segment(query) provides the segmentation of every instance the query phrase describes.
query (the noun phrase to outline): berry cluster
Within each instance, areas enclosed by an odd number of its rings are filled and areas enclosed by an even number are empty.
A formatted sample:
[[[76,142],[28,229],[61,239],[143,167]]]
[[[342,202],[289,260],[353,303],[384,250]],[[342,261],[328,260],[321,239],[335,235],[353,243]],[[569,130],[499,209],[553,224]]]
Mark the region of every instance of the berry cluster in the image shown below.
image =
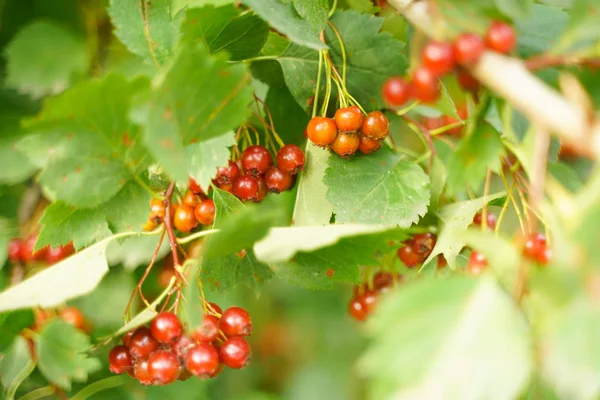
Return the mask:
[[[349,304],[348,309],[349,314],[357,321],[364,321],[370,313],[372,313],[378,301],[380,295],[387,292],[392,287],[396,284],[402,282],[403,276],[399,274],[394,274],[381,271],[374,274],[371,285],[367,282],[360,285],[355,285],[354,290],[354,294]]]
[[[382,142],[388,134],[389,124],[387,117],[381,111],[373,111],[369,113],[364,117],[359,107],[355,106],[341,108],[337,110],[333,119],[318,116],[311,119],[307,127],[306,133],[308,137],[315,145],[323,147],[328,147],[339,156],[346,157],[353,155],[357,150],[364,154],[368,154],[378,150],[381,146]]]
[[[423,117],[422,122],[423,126],[430,131],[437,130],[457,123],[459,120],[452,116],[448,115],[444,115],[439,117]],[[468,110],[466,106],[462,105],[457,107],[456,111],[461,120],[466,120],[468,117]],[[450,135],[460,135],[464,127],[459,125],[444,130],[444,133]]]
[[[457,64],[464,68],[459,68],[457,74],[458,81],[465,90],[474,91],[478,90],[479,84],[464,67],[472,66],[478,62],[486,47],[491,50],[503,53],[510,53],[516,44],[516,36],[514,30],[511,26],[495,20],[490,26],[484,38],[472,33],[462,33],[453,43],[447,42],[432,41],[425,46],[422,55],[421,65],[413,71],[411,82],[399,77],[389,78],[384,84],[382,91],[383,97],[391,107],[400,107],[413,98],[424,103],[433,103],[438,99],[441,93],[439,79],[454,70]]]
[[[115,346],[109,353],[109,368],[111,372],[119,374],[126,372],[144,385],[166,385],[178,379],[185,380],[194,375],[200,378],[212,378],[217,376],[225,366],[235,369],[244,368],[251,360],[251,349],[245,338],[252,333],[252,323],[249,315],[243,308],[231,307],[223,312],[215,303],[208,303],[209,312],[205,315],[201,324],[185,334],[183,325],[175,313],[162,312],[157,315],[148,327],[142,326],[126,334],[122,339],[123,344]]]
[[[540,233],[532,233],[526,237],[525,242],[523,248],[523,255],[528,258],[536,262],[541,265],[547,265],[550,261],[552,257],[552,249],[548,247],[546,238],[544,234]]]
[[[54,264],[64,259],[74,253],[74,248],[72,242],[64,246],[59,246],[55,248],[47,246],[37,251],[34,251],[35,244],[37,240],[37,234],[32,234],[24,240],[17,238],[11,240],[8,245],[8,256],[11,263],[15,264],[19,263],[28,264],[32,262],[45,262],[49,265]]]
[[[427,231],[426,233],[416,234],[410,239],[403,242],[403,246],[398,249],[397,254],[399,258],[407,268],[413,268],[423,263],[431,253],[436,243],[437,239],[436,235]],[[442,267],[442,258],[440,258],[438,262],[439,266]]]

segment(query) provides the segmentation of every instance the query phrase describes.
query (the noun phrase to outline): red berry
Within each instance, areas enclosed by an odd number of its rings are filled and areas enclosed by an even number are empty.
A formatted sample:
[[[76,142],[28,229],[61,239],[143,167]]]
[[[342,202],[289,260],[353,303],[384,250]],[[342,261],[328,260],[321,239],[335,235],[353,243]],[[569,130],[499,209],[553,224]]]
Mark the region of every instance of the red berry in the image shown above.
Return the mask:
[[[416,266],[422,263],[424,259],[421,255],[413,250],[412,246],[412,242],[406,242],[403,246],[398,249],[397,254],[399,258],[404,264],[407,267],[411,268]]]
[[[197,205],[194,211],[195,217],[198,222],[203,225],[211,225],[214,223],[215,213],[215,205],[213,199],[205,199]]]
[[[451,71],[456,66],[451,43],[432,41],[425,46],[422,55],[422,66],[430,70],[435,75],[439,77]]]
[[[475,275],[479,275],[483,270],[487,268],[488,264],[486,258],[480,253],[476,251],[472,251],[467,265],[467,269],[471,274]]]
[[[457,113],[460,118],[464,121],[468,118],[468,111],[465,105],[457,108]],[[451,125],[460,121],[453,116],[445,115],[443,117],[445,127],[446,126]],[[463,126],[459,125],[446,131],[445,133],[451,135],[458,135],[463,131]]]
[[[153,352],[159,348],[159,344],[151,334],[150,329],[142,326],[136,329],[132,335],[129,341],[129,347],[130,353],[133,357],[138,358],[146,358]]]
[[[212,314],[216,314],[220,315],[222,314],[222,310],[220,306],[213,302],[209,302],[208,305],[208,312]]]
[[[422,123],[425,128],[431,131],[431,130],[435,130],[440,128],[444,126],[445,122],[443,116],[439,116],[441,117],[425,117],[422,119]]]
[[[413,235],[412,243],[412,247],[415,252],[421,255],[422,258],[425,259],[430,255],[436,243],[437,238],[435,234],[428,232],[424,233]]]
[[[277,193],[288,190],[292,187],[293,183],[293,176],[276,166],[272,166],[265,174],[265,180],[267,187],[270,192]]]
[[[551,250],[547,248],[547,243],[545,235],[541,233],[534,233],[529,235],[526,239],[523,251],[523,254],[527,257],[543,265],[547,264],[549,262],[552,255]]]
[[[381,289],[392,285],[394,281],[394,276],[392,273],[380,271],[376,273],[373,277],[373,285],[374,289],[379,290]]]
[[[122,345],[117,345],[110,351],[109,356],[109,367],[110,371],[117,374],[121,374],[127,370],[133,367],[133,363],[127,347]]]
[[[201,342],[211,343],[217,339],[219,332],[219,318],[213,315],[205,315],[202,321],[198,327],[192,332],[192,336],[194,340]]]
[[[480,89],[480,83],[476,78],[472,76],[470,72],[464,69],[459,68],[456,72],[457,80],[460,85],[465,91],[476,92]]]
[[[22,248],[24,245],[23,241],[20,239],[13,239],[9,242],[8,249],[8,257],[11,263],[15,264],[21,261],[21,258]]]
[[[217,168],[216,182],[220,185],[233,184],[240,175],[240,170],[237,164],[230,160],[227,167],[221,167]]]
[[[486,226],[493,230],[496,227],[497,219],[496,215],[490,212],[487,212],[487,214],[486,218],[487,222]],[[477,226],[481,226],[482,222],[482,214],[483,213],[479,212],[474,216],[473,223],[473,224]]]
[[[45,247],[39,250],[34,252],[35,245],[37,240],[37,234],[35,234],[30,236],[25,240],[24,244],[21,248],[20,258],[25,264],[29,263],[33,261],[40,261],[45,259],[46,252],[48,247]]]
[[[464,65],[471,65],[478,62],[485,49],[484,40],[479,36],[472,33],[463,33],[454,41],[453,48],[454,57],[457,63]]]
[[[163,385],[171,383],[177,379],[179,374],[180,364],[178,357],[173,352],[165,350],[159,350],[152,353],[148,359],[148,372],[153,383],[156,384]]]
[[[67,307],[62,309],[59,314],[60,318],[77,329],[84,331],[87,331],[88,326],[86,321],[82,313],[78,308],[74,307]]]
[[[257,176],[258,188],[257,197],[256,202],[261,202],[267,196],[269,191],[265,180],[264,176],[259,176],[258,178]]]
[[[182,333],[183,327],[177,315],[171,312],[161,312],[153,319],[150,325],[150,330],[153,337],[160,343],[167,344],[177,339]]]
[[[204,196],[205,194],[203,190],[197,182],[191,177],[189,177],[188,182],[188,187],[191,192],[197,195]]]
[[[434,103],[440,96],[441,90],[438,78],[432,71],[422,65],[413,72],[412,81],[413,94],[414,98],[424,103]]]
[[[499,21],[494,21],[488,29],[485,39],[485,43],[488,48],[495,51],[506,54],[511,52],[514,48],[516,44],[516,36],[513,28],[509,25]]]
[[[291,144],[287,144],[281,148],[278,152],[276,157],[278,166],[280,169],[290,174],[294,175],[303,170],[305,163],[305,157],[303,151],[297,145]]]
[[[359,299],[367,315],[373,312],[377,304],[378,300],[378,293],[374,291],[368,290],[366,290]]]
[[[387,136],[389,127],[389,122],[386,116],[382,112],[378,111],[371,111],[365,118],[362,125],[361,129],[361,133],[365,136],[372,139],[377,140],[382,140]]]
[[[198,225],[194,212],[194,208],[184,204],[179,204],[176,209],[173,218],[173,224],[178,231],[186,233],[189,232],[193,229]]]
[[[359,321],[363,321],[367,318],[367,314],[359,298],[355,297],[353,297],[350,302],[349,304],[348,311],[351,316],[356,320]]]
[[[222,314],[219,324],[221,330],[227,337],[238,336],[249,336],[252,332],[252,322],[248,313],[242,308],[233,306],[225,310]]]
[[[382,91],[382,95],[387,104],[393,107],[398,107],[403,105],[409,101],[412,93],[411,84],[400,77],[391,77],[386,80],[383,86]]]
[[[260,145],[254,145],[245,149],[241,156],[241,160],[244,171],[253,176],[263,175],[273,164],[273,160],[271,155],[265,147]]]
[[[337,110],[334,117],[338,130],[346,132],[359,130],[363,122],[363,116],[361,110],[356,106],[351,106],[349,107],[341,108]]]
[[[149,218],[152,220],[158,221],[162,221],[166,215],[166,211],[165,206],[161,200],[154,198],[152,198],[150,202],[150,211]]]
[[[189,348],[195,345],[197,343],[189,336],[185,335],[181,335],[178,339],[171,344],[171,350],[181,359],[179,360],[184,360],[186,355]]]
[[[331,149],[337,154],[342,157],[347,156],[353,155],[357,150],[360,144],[360,139],[358,134],[351,132],[339,132],[337,136],[331,145]]]
[[[182,200],[182,204],[184,204],[192,208],[196,206],[199,202],[200,201],[197,195],[190,191],[187,191]]]
[[[143,385],[151,385],[153,382],[152,377],[149,372],[148,365],[148,359],[140,359],[135,363],[134,370],[134,377]]]
[[[254,177],[249,175],[240,176],[235,182],[233,189],[235,195],[239,198],[244,201],[255,200],[258,198],[259,185],[258,180]]]
[[[48,248],[46,252],[45,258],[47,263],[51,265],[56,263],[64,259],[74,253],[74,248],[72,242],[71,242],[64,246],[59,246],[55,248]]]
[[[189,349],[185,359],[186,368],[193,374],[202,378],[215,376],[220,364],[219,354],[214,346],[206,343],[200,343]]]
[[[359,151],[364,154],[369,154],[376,151],[381,147],[382,143],[381,141],[372,139],[365,136],[361,134],[362,135],[359,135],[360,140],[359,147]]]
[[[123,345],[129,347],[131,338],[135,330],[131,330],[124,335],[121,340],[122,340]]]
[[[236,336],[230,338],[221,345],[220,350],[220,357],[223,363],[229,367],[235,369],[240,369],[245,367],[251,360],[251,350],[249,345],[243,337]]]
[[[331,119],[324,117],[320,117],[318,116],[311,119],[307,127],[307,133],[308,137],[315,145],[320,146],[326,146],[331,144],[335,140],[337,133],[337,127],[335,122]]]
[[[234,194],[234,184],[232,183],[222,184],[216,183],[216,185],[219,189],[223,190],[232,194]]]

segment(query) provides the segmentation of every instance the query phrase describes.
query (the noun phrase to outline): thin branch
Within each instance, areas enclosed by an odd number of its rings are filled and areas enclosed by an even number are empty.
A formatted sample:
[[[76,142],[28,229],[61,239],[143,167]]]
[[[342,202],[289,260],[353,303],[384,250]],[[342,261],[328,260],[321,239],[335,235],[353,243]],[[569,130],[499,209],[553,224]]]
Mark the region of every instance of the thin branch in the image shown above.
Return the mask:
[[[531,71],[536,71],[542,69],[560,66],[571,66],[578,65],[595,68],[600,68],[600,58],[590,58],[588,59],[575,56],[563,55],[543,54],[541,55],[535,56],[525,61],[525,67]]]
[[[425,138],[427,142],[430,151],[430,155],[428,165],[428,172],[431,168],[432,160],[436,156],[437,152],[434,145],[431,133],[426,127],[416,120],[403,114],[402,118],[419,129]]]

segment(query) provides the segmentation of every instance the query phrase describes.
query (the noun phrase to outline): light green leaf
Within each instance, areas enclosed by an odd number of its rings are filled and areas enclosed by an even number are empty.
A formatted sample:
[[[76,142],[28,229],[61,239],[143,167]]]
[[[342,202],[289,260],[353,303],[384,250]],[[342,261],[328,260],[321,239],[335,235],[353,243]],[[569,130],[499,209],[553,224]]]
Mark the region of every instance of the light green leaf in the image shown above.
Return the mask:
[[[198,7],[209,6],[209,5],[218,6],[234,3],[235,0],[171,0],[171,16],[178,14],[182,10],[186,8],[190,9]]]
[[[15,392],[22,382],[33,371],[35,364],[31,358],[29,348],[27,343],[27,339],[21,336],[17,336],[9,350],[4,355],[0,360],[0,381],[5,390],[6,400],[13,400]]]
[[[182,304],[183,310],[181,314],[185,319],[184,325],[190,328],[188,329],[193,329],[197,326],[199,326],[203,319],[204,315],[204,311],[203,304],[201,300],[201,293],[198,281],[200,273],[200,259],[198,259],[185,261],[191,264],[188,271],[189,283],[184,289],[184,294],[186,301]]]
[[[34,337],[38,359],[38,365],[41,373],[49,381],[66,390],[71,390],[72,381],[85,382],[89,374],[101,368],[102,364],[97,358],[87,358],[84,353],[90,346],[89,337],[71,325],[59,319],[55,319],[44,326],[41,332]]]
[[[18,227],[15,221],[8,219],[9,218],[0,217],[0,271],[7,258],[8,248],[8,244],[10,240],[14,237],[18,236]]]
[[[242,284],[252,289],[255,293],[259,293],[261,287],[263,283],[271,278],[273,274],[272,270],[268,266],[257,260],[252,250],[239,252],[238,254],[234,253],[228,254],[222,257],[212,258],[203,262],[200,272],[200,277],[204,283],[221,291],[226,291],[238,285]]]
[[[319,31],[312,26],[308,21],[301,18],[291,4],[285,4],[277,0],[244,0],[244,3],[248,6],[275,29],[285,35],[292,41],[301,45],[316,49],[323,49],[328,47],[319,40]]]
[[[315,31],[321,31],[327,23],[329,10],[329,0],[293,0],[292,3],[296,11],[302,19],[306,20],[312,27]]]
[[[350,222],[355,223],[378,223],[397,224],[402,227],[407,227],[416,222],[426,213],[429,202],[429,179],[419,165],[404,159],[385,146],[377,152],[366,156],[359,155],[347,160],[336,156],[331,156],[328,161],[328,167],[323,181],[328,187],[327,198],[333,209],[338,223]]]
[[[177,13],[172,19],[170,12],[170,0],[111,0],[108,12],[115,27],[115,34],[128,48],[132,52],[158,65],[162,65],[168,60],[179,37],[179,31],[183,13]]]
[[[456,264],[456,257],[460,252],[465,244],[462,234],[472,225],[475,214],[482,209],[485,204],[493,200],[500,198],[506,194],[503,192],[471,200],[456,202],[445,206],[439,209],[437,214],[442,223],[441,231],[438,237],[435,245],[430,255],[423,264],[425,265],[432,261],[438,255],[443,254],[450,268],[454,269]]]
[[[373,379],[369,397],[374,400],[385,399],[509,399],[518,398],[528,383],[532,368],[531,340],[527,322],[509,295],[490,276],[475,280],[465,277],[453,276],[443,280],[422,280],[398,287],[382,302],[367,326],[370,335],[374,340],[359,364],[360,371]],[[398,343],[410,343],[410,346],[398,346]]]
[[[497,8],[505,15],[513,19],[518,19],[526,17],[530,12],[533,5],[533,0],[493,0]]]
[[[531,16],[523,19],[520,18],[515,21],[518,34],[519,52],[522,57],[526,58],[541,54],[549,50],[557,41],[562,33],[565,29],[568,22],[568,14],[555,7],[552,7],[535,4]]]
[[[201,43],[186,43],[180,48],[152,98],[144,135],[145,143],[155,157],[170,175],[180,181],[188,180],[185,152],[185,146],[198,141],[202,142],[230,131],[243,122],[249,113],[248,105],[252,99],[251,91],[248,85],[249,75],[244,64],[230,65],[221,53],[212,57]]]
[[[238,213],[247,207],[236,197],[232,194],[223,190],[214,187],[213,200],[215,204],[215,218],[214,227],[215,229],[223,227],[227,220],[231,219]]]
[[[579,47],[589,46],[593,44],[597,46],[597,42],[600,41],[600,33],[598,29],[598,15],[600,15],[600,4],[595,0],[574,0],[570,14],[569,24],[559,43],[555,47],[555,51],[559,52],[563,52],[573,47]]]
[[[235,144],[235,135],[232,131],[199,143],[190,144],[186,148],[186,155],[188,160],[189,174],[203,188],[210,188],[211,180],[215,177],[217,168],[226,166],[231,157],[229,148]]]
[[[58,94],[70,86],[76,75],[84,73],[88,66],[88,53],[85,41],[81,35],[53,22],[43,21],[37,21],[27,26],[18,33],[6,48],[7,62],[7,71],[6,82],[7,86],[15,88],[20,92],[28,94],[36,99],[48,94]],[[60,55],[60,62],[56,62],[56,55]]]
[[[5,184],[12,184],[20,182],[31,176],[35,172],[35,167],[27,158],[24,154],[17,149],[17,143],[22,137],[22,133],[20,128],[14,126],[13,130],[4,126],[5,121],[2,121],[3,126],[0,130],[0,158],[3,162],[3,168],[0,169],[0,183]]]

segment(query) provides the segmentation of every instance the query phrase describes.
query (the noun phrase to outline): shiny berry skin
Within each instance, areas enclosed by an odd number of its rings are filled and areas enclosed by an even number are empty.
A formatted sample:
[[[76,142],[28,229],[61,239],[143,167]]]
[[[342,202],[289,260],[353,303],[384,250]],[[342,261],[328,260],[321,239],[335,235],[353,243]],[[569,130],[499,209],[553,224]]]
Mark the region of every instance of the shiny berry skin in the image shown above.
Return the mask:
[[[171,383],[177,379],[179,375],[180,363],[178,357],[173,352],[166,350],[159,350],[152,353],[148,359],[148,372],[153,383],[156,384],[163,385]]]
[[[320,146],[326,146],[331,144],[335,139],[337,135],[337,126],[334,120],[325,117],[321,117],[317,116],[312,118],[309,122],[307,129],[307,133],[308,137],[315,145]]]
[[[200,325],[195,328],[192,332],[192,338],[198,342],[202,342],[211,343],[217,339],[219,332],[219,318],[213,315],[205,315]]]
[[[426,233],[417,234],[413,236],[412,243],[412,247],[415,252],[421,255],[422,258],[425,259],[430,255],[436,243],[437,239],[436,235],[427,231]]]
[[[277,166],[273,166],[266,172],[264,177],[267,187],[269,191],[275,193],[279,193],[290,189],[294,183],[292,175],[284,171]]]
[[[390,286],[394,283],[394,276],[392,273],[380,271],[376,273],[373,277],[373,287],[377,290]]]
[[[249,345],[243,337],[235,336],[237,337],[231,337],[222,344],[219,350],[221,361],[227,366],[233,369],[240,369],[245,367],[251,360],[251,350]]]
[[[378,293],[375,291],[370,290],[366,290],[359,299],[366,313],[369,314],[373,312],[378,302]]]
[[[413,71],[412,81],[413,97],[418,100],[424,103],[434,103],[440,97],[441,89],[438,78],[432,71],[422,66]]]
[[[304,169],[305,161],[305,156],[303,151],[297,145],[291,144],[287,144],[282,147],[278,152],[276,158],[278,166],[280,169],[292,175],[296,174]]]
[[[63,309],[59,312],[60,318],[77,329],[84,331],[86,331],[88,327],[85,318],[82,313],[78,308],[74,307],[67,307]]]
[[[432,41],[425,46],[422,55],[422,65],[438,77],[448,73],[454,68],[455,62],[452,45],[451,43]]]
[[[474,250],[473,250],[470,255],[467,266],[467,271],[474,275],[479,275],[483,270],[487,268],[488,264],[486,258],[480,253]]]
[[[123,345],[129,347],[130,343],[131,337],[135,331],[136,330],[132,330],[128,332],[121,338]]]
[[[360,139],[358,134],[350,132],[347,133],[343,132],[339,132],[333,143],[331,145],[331,149],[337,154],[342,157],[347,156],[353,155],[357,150],[360,144]]]
[[[20,239],[11,239],[8,245],[8,257],[11,263],[15,264],[21,261],[21,250],[24,245],[23,241]]]
[[[485,45],[491,50],[506,54],[511,52],[514,48],[516,44],[516,36],[513,27],[505,23],[498,21],[494,21],[487,30],[485,38]]]
[[[478,35],[471,33],[463,33],[453,42],[453,52],[456,62],[462,65],[472,65],[478,62],[485,49],[485,45],[483,39]]]
[[[171,343],[171,350],[181,359],[179,360],[184,360],[188,350],[196,344],[192,337],[185,335],[181,335],[177,340]]]
[[[217,168],[216,182],[221,185],[232,184],[240,175],[240,170],[237,164],[230,160],[227,167],[221,167]]]
[[[200,201],[197,195],[190,191],[187,191],[182,200],[182,204],[186,205],[193,208],[197,205]]]
[[[129,350],[131,355],[136,358],[147,358],[148,356],[159,348],[159,343],[153,337],[149,329],[143,326],[136,329],[129,340]]]
[[[242,308],[233,306],[224,311],[219,322],[219,326],[222,332],[228,337],[237,336],[249,336],[252,332],[252,322],[248,313]]]
[[[361,110],[356,106],[351,106],[349,107],[341,108],[337,110],[334,117],[338,130],[346,132],[354,131],[358,130],[362,126],[363,120],[363,116]]]
[[[189,177],[188,180],[188,187],[191,192],[197,195],[204,196],[205,194],[203,190],[197,182],[191,177]]]
[[[74,253],[74,248],[72,242],[64,246],[59,246],[55,248],[49,247],[46,252],[45,259],[48,264],[54,264],[66,258]]]
[[[392,107],[398,107],[403,105],[409,101],[411,97],[412,93],[411,84],[407,81],[400,77],[389,77],[385,82],[382,88],[382,96],[387,104]]]
[[[435,130],[441,128],[445,125],[444,116],[439,116],[441,117],[425,117],[422,119],[422,123],[425,128],[431,131],[431,130]]]
[[[523,250],[523,254],[527,257],[543,265],[547,264],[550,261],[552,254],[551,250],[547,246],[546,236],[541,233],[534,233],[527,236]]]
[[[456,77],[459,84],[465,91],[476,93],[479,90],[481,85],[477,79],[472,75],[467,70],[458,68],[456,72]]]
[[[258,198],[259,184],[257,179],[249,175],[245,175],[239,177],[235,182],[233,187],[233,191],[235,195],[240,199],[244,201],[256,200]]]
[[[152,198],[150,202],[150,211],[149,218],[156,221],[162,221],[164,218],[166,214],[166,210],[165,206],[161,200],[154,198]]]
[[[213,302],[209,302],[207,308],[209,313],[221,315],[222,314],[222,310],[220,306]]]
[[[153,319],[150,325],[150,331],[153,337],[160,343],[167,344],[175,340],[181,336],[183,329],[183,327],[177,315],[171,312],[161,312]]]
[[[261,202],[268,194],[269,190],[265,179],[264,176],[261,176],[257,177],[258,186],[258,190],[256,202]]]
[[[378,111],[371,111],[365,118],[362,125],[361,130],[362,135],[375,140],[382,140],[387,136],[389,128],[389,122],[386,116],[382,112]]]
[[[198,222],[203,225],[211,225],[214,223],[215,213],[215,205],[213,199],[205,199],[196,206],[194,211],[195,217]]]
[[[263,175],[273,164],[273,160],[271,155],[267,149],[263,146],[258,145],[254,145],[245,149],[241,156],[241,160],[244,171],[253,176]]]
[[[376,151],[381,147],[382,143],[381,141],[372,139],[365,136],[361,134],[362,135],[359,135],[360,140],[359,147],[359,151],[364,154],[369,154]]]
[[[488,227],[493,230],[496,226],[497,222],[497,218],[495,214],[490,212],[487,212],[486,221],[487,219],[487,227]],[[477,226],[481,226],[482,222],[482,212],[478,212],[474,217],[473,222],[473,224]]]
[[[198,224],[194,212],[194,208],[184,204],[179,204],[176,208],[173,218],[173,224],[178,231],[183,232],[189,232],[195,228]]]
[[[216,186],[220,189],[232,194],[234,194],[234,189],[233,191],[234,184],[232,183],[222,184],[216,183]]]
[[[416,266],[422,263],[424,259],[421,255],[414,251],[412,247],[412,243],[405,243],[404,246],[400,247],[397,252],[399,259],[403,262],[405,266],[411,268]]]
[[[367,314],[360,300],[360,298],[354,297],[353,297],[350,302],[348,307],[348,311],[351,317],[352,316],[355,320],[359,321],[363,321],[367,318]]]
[[[117,345],[110,351],[108,359],[109,359],[109,367],[110,371],[116,374],[121,374],[127,370],[133,367],[133,363],[127,347],[122,345]]]
[[[206,343],[201,343],[194,346],[188,350],[185,360],[185,367],[193,374],[202,378],[215,376],[220,364],[219,353],[215,347]]]
[[[155,220],[151,219],[148,219],[144,225],[142,229],[147,232],[149,231],[153,231],[158,225]]]
[[[148,359],[140,359],[135,363],[134,370],[134,377],[143,385],[152,385],[152,377],[149,372],[148,365]]]
[[[45,247],[39,250],[34,252],[35,245],[37,240],[37,235],[35,234],[28,237],[21,248],[20,257],[22,262],[26,264],[35,261],[40,261],[45,259],[46,252],[48,247]]]

